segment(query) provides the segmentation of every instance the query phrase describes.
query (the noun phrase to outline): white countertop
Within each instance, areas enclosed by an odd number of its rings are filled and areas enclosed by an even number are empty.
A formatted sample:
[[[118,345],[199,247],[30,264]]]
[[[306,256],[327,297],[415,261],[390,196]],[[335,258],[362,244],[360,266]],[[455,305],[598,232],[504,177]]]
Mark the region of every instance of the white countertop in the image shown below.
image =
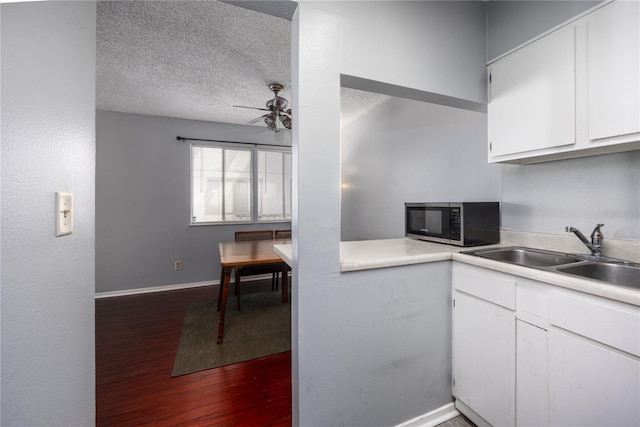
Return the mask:
[[[341,242],[341,272],[352,271],[430,262],[451,260],[451,252],[468,249],[406,238],[393,239]]]
[[[635,305],[640,307],[640,291],[620,286],[605,284],[599,281],[547,271],[530,268],[460,253],[462,251],[475,250],[469,247],[459,247],[416,240],[407,238],[394,239],[340,242],[341,256],[341,271],[344,272],[450,260],[462,262],[554,285]],[[287,264],[292,265],[291,244],[287,245],[274,245],[274,250]],[[511,245],[501,245],[483,246],[481,249]]]
[[[640,306],[640,291],[634,289],[610,284],[606,284],[600,281],[548,271],[540,270],[499,261],[482,258],[476,256],[458,253],[452,253],[452,260],[490,269],[561,287],[599,296],[618,301]]]
[[[452,246],[422,241],[407,238],[341,242],[340,246],[341,256],[341,272],[379,268],[446,260],[450,260],[452,251],[465,250],[469,248],[457,248]],[[288,265],[292,267],[292,244],[275,244],[273,249]]]
[[[273,247],[274,252],[283,259],[284,262],[291,267],[293,266],[292,257],[292,244],[274,244]]]

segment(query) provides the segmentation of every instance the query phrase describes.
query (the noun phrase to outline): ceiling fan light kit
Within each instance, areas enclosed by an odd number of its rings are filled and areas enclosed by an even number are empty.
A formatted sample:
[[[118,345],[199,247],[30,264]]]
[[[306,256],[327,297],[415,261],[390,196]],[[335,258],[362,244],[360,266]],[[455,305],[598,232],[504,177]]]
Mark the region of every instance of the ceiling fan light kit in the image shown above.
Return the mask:
[[[268,129],[277,132],[278,132],[282,129],[278,125],[279,121],[281,126],[287,129],[291,129],[292,121],[291,116],[292,112],[291,108],[287,109],[288,100],[278,95],[283,89],[283,85],[276,83],[270,83],[269,88],[274,94],[274,99],[269,99],[266,103],[266,108],[249,107],[241,106],[235,106],[235,107],[255,109],[270,112],[248,122],[248,124],[256,123],[262,119],[266,124]]]

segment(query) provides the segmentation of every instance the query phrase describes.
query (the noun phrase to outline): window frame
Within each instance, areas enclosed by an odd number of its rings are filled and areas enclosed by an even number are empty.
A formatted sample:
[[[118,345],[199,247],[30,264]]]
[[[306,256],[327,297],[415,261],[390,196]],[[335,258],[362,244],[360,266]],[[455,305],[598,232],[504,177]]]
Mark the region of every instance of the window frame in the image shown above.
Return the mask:
[[[258,152],[277,152],[282,154],[282,188],[283,192],[282,205],[282,212],[286,215],[286,185],[285,181],[286,177],[286,163],[284,154],[288,154],[292,157],[292,151],[290,147],[285,147],[288,149],[282,149],[278,147],[268,146],[257,146],[255,151],[256,157],[254,157],[254,177],[255,175],[254,183],[256,186],[253,194],[255,198],[254,202],[255,206],[255,223],[274,223],[291,222],[291,218],[273,219],[260,220],[259,203],[259,190],[260,192],[259,183],[259,165],[257,159]],[[292,169],[289,174],[292,175]],[[291,199],[289,203],[291,206]]]
[[[260,220],[258,209],[259,188],[258,181],[258,153],[262,151],[286,153],[292,156],[292,150],[290,146],[280,146],[234,142],[211,142],[209,143],[191,143],[189,147],[189,181],[190,191],[189,204],[190,218],[189,222],[190,226],[206,226],[271,223],[291,223],[291,218]],[[216,148],[249,151],[251,154],[250,183],[251,197],[251,220],[221,221],[194,221],[194,210],[194,147],[207,148]],[[224,186],[225,173],[224,162],[225,157],[223,153],[223,167],[221,180],[223,184],[222,205],[223,215],[224,217],[224,201],[225,197]],[[284,155],[283,158],[283,172],[286,170],[284,164]],[[287,204],[283,196],[283,206]],[[283,186],[285,177],[283,175]],[[286,213],[286,209],[282,211]]]

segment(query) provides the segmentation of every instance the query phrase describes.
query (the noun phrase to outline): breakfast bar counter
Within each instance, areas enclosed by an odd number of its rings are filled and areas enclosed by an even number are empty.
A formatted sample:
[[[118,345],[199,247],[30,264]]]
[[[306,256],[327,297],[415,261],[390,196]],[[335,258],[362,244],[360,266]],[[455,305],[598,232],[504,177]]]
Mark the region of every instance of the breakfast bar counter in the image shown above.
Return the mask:
[[[451,260],[451,252],[457,252],[466,248],[420,241],[408,238],[354,241],[340,242],[341,260],[341,271],[345,272],[413,264]],[[290,244],[277,244],[272,248],[289,266],[292,266],[292,248]]]
[[[341,242],[340,248],[341,252],[341,272],[362,270],[439,261],[446,261],[451,259],[451,253],[467,249],[465,248],[416,240],[408,238]]]
[[[470,247],[460,247],[416,240],[407,238],[340,242],[341,255],[341,272],[347,272],[441,261],[456,261],[510,274],[549,284],[635,305],[640,307],[640,292],[634,289],[608,284],[595,280],[551,272],[537,270],[530,268],[498,261],[491,260],[461,253],[475,249]],[[275,245],[274,250],[287,264],[292,265],[291,245]],[[508,244],[487,245],[481,248],[513,246]]]

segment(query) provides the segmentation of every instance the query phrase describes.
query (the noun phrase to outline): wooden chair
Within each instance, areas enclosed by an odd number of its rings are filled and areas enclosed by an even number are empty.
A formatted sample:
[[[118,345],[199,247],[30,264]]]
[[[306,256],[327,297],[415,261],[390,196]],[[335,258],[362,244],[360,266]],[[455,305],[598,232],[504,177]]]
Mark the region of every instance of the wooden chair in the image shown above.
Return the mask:
[[[288,230],[275,230],[275,239],[290,239],[291,237],[291,229],[286,229]]]
[[[282,230],[276,230],[274,231],[275,235],[275,239],[290,239],[291,237],[291,229],[286,229]],[[275,289],[276,290],[278,290],[278,281],[276,278]],[[285,266],[287,271],[291,271],[289,267]],[[288,277],[283,277],[283,280],[288,280]]]
[[[274,240],[274,230],[253,230],[251,231],[238,231],[234,234],[236,242],[248,241],[265,240]]]
[[[261,265],[240,267],[235,269],[235,287],[237,299],[237,307],[239,312],[241,306],[240,302],[241,294],[241,290],[240,285],[242,276],[246,276],[267,274],[272,273],[272,290],[277,289],[277,282],[279,273],[282,271],[282,264],[279,263]],[[261,240],[274,240],[274,234],[273,230],[256,230],[254,231],[241,231],[235,232],[235,241],[237,242]]]

